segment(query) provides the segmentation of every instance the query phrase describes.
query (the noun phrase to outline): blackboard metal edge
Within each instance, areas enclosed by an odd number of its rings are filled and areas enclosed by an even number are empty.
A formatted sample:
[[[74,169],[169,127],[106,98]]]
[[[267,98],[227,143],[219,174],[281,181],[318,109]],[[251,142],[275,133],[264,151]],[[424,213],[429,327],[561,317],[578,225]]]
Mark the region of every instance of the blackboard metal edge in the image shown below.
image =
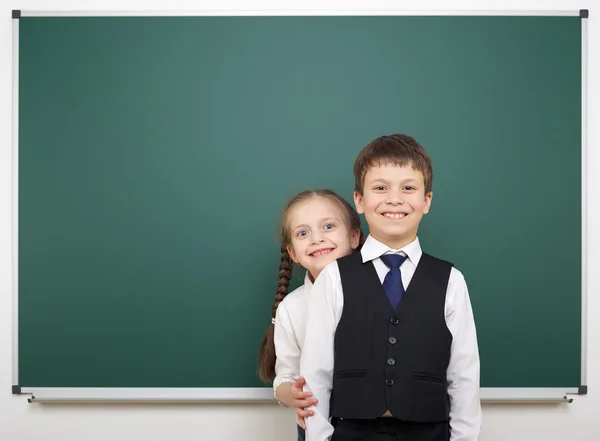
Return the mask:
[[[573,403],[573,398],[567,396],[570,394],[578,394],[579,387],[568,388],[570,387],[554,388],[524,388],[481,388],[480,397],[483,404],[544,404]]]
[[[144,403],[185,404],[276,404],[271,387],[254,388],[99,388],[22,388],[22,393],[31,393],[30,403]],[[480,396],[482,404],[507,403],[535,404],[550,403],[569,403],[573,401],[567,394],[578,394],[579,388],[482,388]]]
[[[303,9],[293,10],[201,10],[137,10],[133,11],[129,10],[71,10],[55,11],[35,10],[19,11],[22,17],[141,17],[192,16],[560,16],[566,16],[580,17],[585,9],[575,10],[539,10],[457,9],[426,9],[422,10],[394,9],[345,9],[341,8],[326,10]]]
[[[40,388],[35,387],[31,388],[23,388],[24,392],[33,394],[30,403],[166,403],[182,404],[187,403],[205,403],[218,404],[222,403],[237,404],[248,404],[275,403],[272,387],[252,388],[147,388]]]
[[[588,339],[588,263],[588,202],[589,198],[588,185],[588,168],[589,164],[588,159],[588,20],[580,20],[581,34],[581,257],[581,316],[580,376],[579,385],[587,385]]]
[[[482,400],[483,404],[548,404],[559,404],[561,403],[570,404],[574,401],[573,398],[569,398],[568,396],[550,396],[548,397],[523,397],[501,398],[491,398],[486,400]]]
[[[19,306],[19,272],[18,268],[19,256],[18,244],[19,230],[18,226],[19,224],[18,212],[19,204],[18,198],[19,192],[19,46],[19,39],[20,19],[12,19],[12,26],[13,30],[12,83],[12,195],[12,314],[12,385],[19,385]],[[17,16],[21,16],[20,9]],[[13,18],[15,15],[15,11],[13,11]]]

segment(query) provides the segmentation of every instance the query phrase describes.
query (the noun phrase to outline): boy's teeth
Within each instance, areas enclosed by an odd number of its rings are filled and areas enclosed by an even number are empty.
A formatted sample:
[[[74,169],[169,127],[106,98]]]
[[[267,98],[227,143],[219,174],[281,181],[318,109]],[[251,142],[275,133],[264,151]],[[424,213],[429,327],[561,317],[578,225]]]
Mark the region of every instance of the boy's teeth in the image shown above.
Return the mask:
[[[384,216],[391,219],[399,219],[404,217],[406,215],[403,213],[384,213]]]

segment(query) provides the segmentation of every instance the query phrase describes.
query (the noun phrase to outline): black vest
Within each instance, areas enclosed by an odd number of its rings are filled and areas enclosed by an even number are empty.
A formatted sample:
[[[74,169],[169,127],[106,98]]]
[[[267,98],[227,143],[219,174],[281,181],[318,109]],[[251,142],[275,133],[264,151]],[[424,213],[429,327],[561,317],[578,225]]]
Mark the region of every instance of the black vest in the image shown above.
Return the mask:
[[[446,372],[449,364],[452,336],[445,322],[445,306],[446,292],[452,264],[423,253],[409,286],[395,311],[392,308],[372,262],[362,263],[361,253],[357,252],[338,260],[343,290],[344,302],[342,315],[335,334],[335,347],[333,389],[330,402],[332,417],[367,419],[380,417],[388,410],[397,418],[407,421],[424,422],[440,422],[449,420],[449,400],[447,392]]]

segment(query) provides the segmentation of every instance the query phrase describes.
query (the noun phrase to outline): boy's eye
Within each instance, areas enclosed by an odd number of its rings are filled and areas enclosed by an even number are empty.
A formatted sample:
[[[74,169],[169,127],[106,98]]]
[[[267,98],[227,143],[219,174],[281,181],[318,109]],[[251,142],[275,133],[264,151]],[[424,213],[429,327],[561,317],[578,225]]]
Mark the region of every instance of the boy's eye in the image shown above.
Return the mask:
[[[406,189],[404,190],[411,191],[415,190],[415,187],[408,185],[410,186],[405,186],[404,188]]]
[[[374,189],[374,190],[381,191],[385,190],[385,187],[381,185],[377,185],[379,186],[375,186]]]

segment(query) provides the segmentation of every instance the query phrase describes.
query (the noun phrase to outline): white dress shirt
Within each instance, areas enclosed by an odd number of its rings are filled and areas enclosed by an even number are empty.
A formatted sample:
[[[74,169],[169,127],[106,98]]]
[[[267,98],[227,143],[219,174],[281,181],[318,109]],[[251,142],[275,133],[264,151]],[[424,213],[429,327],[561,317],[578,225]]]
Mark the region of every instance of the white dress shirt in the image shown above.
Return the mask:
[[[329,422],[329,410],[333,376],[334,360],[334,339],[336,328],[342,315],[344,298],[338,264],[334,261],[322,271],[308,295],[307,308],[308,315],[303,349],[301,359],[300,373],[306,380],[305,390],[310,390],[319,401],[316,406],[310,407],[316,413],[307,419],[306,441],[329,441],[334,429]],[[445,308],[446,324],[453,337],[450,359],[447,370],[448,392],[450,399],[450,413],[451,441],[474,441],[478,439],[481,423],[481,409],[479,391],[480,367],[476,331],[472,309],[465,280],[461,272],[453,267],[450,274],[446,295]],[[361,250],[362,262],[372,261],[381,282],[389,270],[379,257],[388,253],[406,254],[407,258],[401,267],[401,275],[404,288],[408,288],[422,254],[418,239],[399,250],[393,250],[369,235]]]
[[[275,394],[277,389],[283,382],[294,382],[298,379],[300,370],[300,358],[304,340],[306,325],[306,308],[307,292],[310,291],[313,285],[309,277],[308,272],[306,272],[304,284],[287,295],[280,303],[277,309],[274,330],[274,338],[276,357],[275,371],[276,375],[273,384]]]

